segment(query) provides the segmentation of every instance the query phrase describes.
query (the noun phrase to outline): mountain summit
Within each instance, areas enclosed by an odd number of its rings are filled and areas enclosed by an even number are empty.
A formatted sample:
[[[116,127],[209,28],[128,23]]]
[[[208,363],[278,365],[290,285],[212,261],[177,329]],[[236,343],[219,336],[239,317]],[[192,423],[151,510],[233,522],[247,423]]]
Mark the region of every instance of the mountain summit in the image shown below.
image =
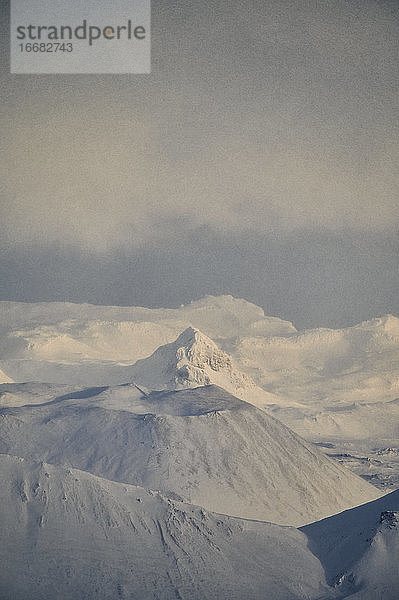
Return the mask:
[[[134,381],[151,389],[166,390],[176,390],[214,384],[223,388],[239,398],[258,406],[262,406],[278,402],[278,398],[255,385],[250,376],[243,373],[237,368],[232,357],[227,353],[219,348],[215,342],[199,330],[193,327],[187,327],[174,342],[159,347],[150,357],[137,361],[133,367],[133,377]]]

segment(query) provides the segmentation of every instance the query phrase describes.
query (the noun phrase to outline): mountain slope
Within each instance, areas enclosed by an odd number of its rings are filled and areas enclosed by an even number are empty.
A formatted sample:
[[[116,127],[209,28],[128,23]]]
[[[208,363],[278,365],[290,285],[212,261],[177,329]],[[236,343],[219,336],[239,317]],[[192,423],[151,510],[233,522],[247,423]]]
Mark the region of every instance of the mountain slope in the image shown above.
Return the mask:
[[[43,404],[4,408],[0,410],[2,440],[0,444],[1,452],[60,465],[68,465],[114,480],[159,490],[214,511],[247,518],[266,520],[281,524],[301,525],[380,496],[377,490],[325,456],[263,411],[236,398],[216,386],[207,386],[181,391],[144,394],[132,384],[113,388],[93,388],[63,395]]]
[[[0,384],[7,383],[11,383],[14,381],[9,377],[0,369]]]
[[[338,589],[345,598],[371,600],[378,598],[386,600],[396,600],[399,596],[399,573],[398,568],[399,546],[399,491],[395,491],[376,500],[304,527],[300,529],[309,537],[309,547],[314,554],[319,557],[325,569],[328,582],[332,585],[338,585]]]
[[[383,598],[387,600],[396,600],[399,596],[399,577],[398,573],[399,551],[399,510],[387,511],[381,514],[379,527],[373,538],[369,548],[357,565],[352,570],[348,577],[351,588],[355,587],[355,591],[348,597],[354,600],[366,600],[374,597]],[[347,583],[345,578],[342,587]],[[399,509],[399,502],[395,507]]]
[[[264,600],[266,591],[273,600],[314,600],[327,593],[323,570],[319,562],[308,549],[306,536],[297,530],[264,523],[247,521],[209,513],[198,507],[174,501],[142,488],[114,483],[74,469],[67,469],[2,455],[0,461],[2,475],[0,529],[0,596],[5,599],[22,600],[39,600],[54,598],[96,600],[100,599],[136,598],[143,600],[200,600],[215,598],[219,600]]]

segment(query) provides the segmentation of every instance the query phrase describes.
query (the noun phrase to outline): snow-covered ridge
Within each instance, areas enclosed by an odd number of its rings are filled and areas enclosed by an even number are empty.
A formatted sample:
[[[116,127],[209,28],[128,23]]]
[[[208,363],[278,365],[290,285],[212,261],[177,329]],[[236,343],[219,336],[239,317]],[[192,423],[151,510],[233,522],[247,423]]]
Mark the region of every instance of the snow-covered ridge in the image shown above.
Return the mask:
[[[262,309],[246,301],[227,296],[216,297],[209,296],[176,309],[152,309],[137,307],[113,307],[64,303],[22,303],[0,302],[0,361],[21,361],[25,360],[50,363],[67,364],[78,366],[82,361],[108,361],[130,363],[149,356],[160,346],[172,342],[186,329],[191,326],[200,330],[214,340],[234,338],[238,335],[285,335],[296,331],[292,324],[275,317],[266,317]],[[58,376],[55,368],[53,381],[66,382],[62,374]],[[38,380],[44,380],[38,363],[35,369]],[[27,371],[22,371],[22,378],[17,378],[20,382]],[[20,362],[21,369],[27,366]],[[14,362],[10,369],[18,365]],[[44,369],[43,374],[49,372]]]
[[[116,483],[80,470],[2,454],[0,460],[2,474],[0,528],[0,596],[17,600],[61,597],[66,600],[83,597],[92,600],[135,596],[149,600],[178,597],[182,600],[201,600],[206,597],[228,600],[264,600],[265,588],[274,600],[334,600],[341,598],[397,600],[399,582],[397,569],[398,535],[396,520],[399,499],[396,493],[297,530],[268,523],[234,518],[214,513],[138,486]]]
[[[206,296],[202,299],[174,309],[152,309],[140,307],[123,307],[53,302],[33,303],[9,302],[0,302],[0,327],[7,331],[25,328],[33,329],[42,325],[53,326],[63,322],[65,323],[98,321],[99,322],[150,322],[155,323],[172,322],[179,322],[183,324],[182,330],[191,324],[213,338],[226,337],[231,337],[253,331],[258,331],[260,335],[275,335],[281,333],[291,333],[296,331],[295,327],[289,322],[276,317],[265,316],[263,309],[243,299],[238,299],[228,296]]]
[[[395,600],[399,595],[398,558],[399,554],[399,529],[398,525],[399,505],[399,490],[376,500],[304,527],[302,531],[309,537],[309,548],[321,561],[325,569],[328,583],[338,588],[341,597],[357,600],[372,600],[376,599]]]
[[[112,480],[134,484],[163,492],[214,511],[241,517],[271,521],[281,524],[300,525],[380,496],[378,490],[326,457],[313,446],[308,444],[264,411],[238,399],[217,386],[206,386],[173,392],[142,393],[132,384],[128,386],[90,388],[57,396],[43,403],[9,406],[0,410],[0,424],[2,432],[1,452],[60,465],[69,465]],[[15,385],[14,397],[19,396]]]
[[[223,600],[264,600],[264,589],[276,600],[318,600],[321,592],[328,593],[322,566],[316,557],[307,549],[307,537],[296,529],[265,523],[238,519],[208,512],[202,508],[177,501],[141,487],[111,482],[76,469],[59,467],[42,462],[34,462],[0,454],[0,467],[2,472],[0,530],[0,597],[18,600],[38,600],[60,598],[64,600],[118,598],[202,600],[207,597]]]

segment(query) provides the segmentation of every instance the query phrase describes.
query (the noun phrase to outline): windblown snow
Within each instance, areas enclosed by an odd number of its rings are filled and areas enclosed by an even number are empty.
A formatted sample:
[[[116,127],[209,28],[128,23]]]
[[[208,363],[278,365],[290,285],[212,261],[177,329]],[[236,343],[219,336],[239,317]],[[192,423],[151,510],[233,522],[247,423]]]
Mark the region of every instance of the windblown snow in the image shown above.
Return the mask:
[[[265,315],[262,309],[244,300],[210,296],[177,309],[151,309],[132,307],[107,307],[61,303],[0,303],[0,463],[2,473],[0,531],[0,596],[6,600],[69,598],[132,598],[160,600],[235,599],[396,600],[399,596],[399,577],[397,568],[399,493],[381,494],[399,486],[399,319],[389,315],[340,330],[320,329],[298,332],[290,322]]]

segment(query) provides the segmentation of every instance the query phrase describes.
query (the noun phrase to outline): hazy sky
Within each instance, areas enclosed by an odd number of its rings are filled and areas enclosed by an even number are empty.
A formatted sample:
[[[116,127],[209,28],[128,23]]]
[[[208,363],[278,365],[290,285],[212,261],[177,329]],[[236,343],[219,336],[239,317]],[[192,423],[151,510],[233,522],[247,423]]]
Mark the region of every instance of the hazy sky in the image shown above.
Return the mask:
[[[83,301],[170,307],[209,293],[232,293],[260,304],[266,312],[292,319],[298,326],[346,324],[389,311],[399,315],[398,232],[398,47],[399,4],[395,1],[359,0],[292,1],[274,0],[153,2],[153,71],[151,75],[9,75],[6,2],[2,2],[2,161],[0,275],[3,282],[0,299]]]

